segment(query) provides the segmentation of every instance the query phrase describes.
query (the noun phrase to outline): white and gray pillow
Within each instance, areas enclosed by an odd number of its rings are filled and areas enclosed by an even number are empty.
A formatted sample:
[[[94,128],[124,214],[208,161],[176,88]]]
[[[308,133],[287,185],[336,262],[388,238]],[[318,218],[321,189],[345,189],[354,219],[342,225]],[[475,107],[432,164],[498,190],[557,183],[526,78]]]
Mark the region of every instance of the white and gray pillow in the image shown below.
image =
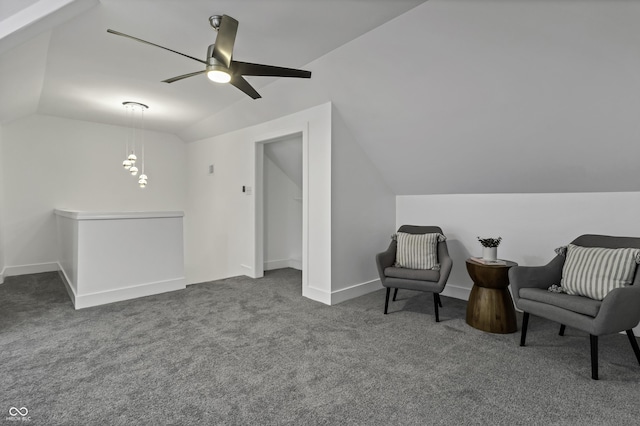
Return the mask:
[[[640,249],[634,248],[620,248],[616,249],[595,247],[583,247],[569,244],[566,249],[566,259],[563,267],[561,284],[562,288],[567,294],[584,296],[601,301],[611,290],[631,284],[634,278],[638,260],[640,260]]]
[[[439,233],[413,234],[398,232],[396,235],[397,247],[395,267],[414,269],[424,269],[439,270],[440,266],[438,262],[437,253],[437,246],[438,242],[447,240],[445,236]]]

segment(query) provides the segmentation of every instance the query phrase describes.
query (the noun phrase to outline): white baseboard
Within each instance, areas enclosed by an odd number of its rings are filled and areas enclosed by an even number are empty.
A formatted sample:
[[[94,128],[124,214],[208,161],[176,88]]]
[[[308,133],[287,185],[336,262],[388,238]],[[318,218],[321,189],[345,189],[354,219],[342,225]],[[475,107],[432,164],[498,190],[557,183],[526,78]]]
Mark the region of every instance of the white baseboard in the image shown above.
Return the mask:
[[[10,266],[6,266],[3,271],[3,277],[40,273],[47,272],[55,272],[59,270],[59,266],[57,262],[49,262],[45,263],[31,264],[26,265]]]
[[[450,297],[467,301],[469,299],[471,288],[463,287],[458,285],[452,284],[446,284],[445,288],[441,294],[444,296]]]
[[[358,284],[339,290],[333,291],[331,295],[331,305],[337,304],[353,298],[357,297],[382,289],[383,287],[379,279],[375,279],[364,283]],[[441,294],[445,296],[459,299],[467,301],[469,297],[471,289],[469,288],[456,285],[448,284]]]
[[[186,288],[186,279],[183,277],[176,279],[155,282],[117,289],[80,295],[75,291],[63,267],[59,266],[58,272],[64,284],[68,294],[76,310],[84,308],[143,297]]]
[[[300,259],[295,259],[291,258],[293,259],[289,259],[289,267],[298,270],[302,271],[302,260]]]
[[[147,283],[135,286],[81,295],[75,294],[71,286],[67,284],[66,279],[64,280],[73,303],[76,310],[116,302],[138,298],[187,288],[185,277],[177,279]]]
[[[279,269],[285,268],[289,267],[289,260],[287,259],[283,259],[281,260],[277,260],[265,261],[263,267],[265,271]]]
[[[73,289],[66,273],[62,267],[60,265],[58,272],[59,275],[65,286],[67,292],[71,300],[75,307],[75,299],[76,299],[74,290]]]
[[[383,287],[379,279],[373,280],[358,284],[342,289],[331,292],[331,305],[337,304],[345,301],[351,299],[376,291],[382,289]]]
[[[302,293],[303,297],[306,297],[310,299],[327,305],[331,305],[331,294],[323,290],[318,289],[311,286],[304,286],[303,284]]]
[[[301,260],[295,259],[283,259],[277,260],[265,261],[263,267],[265,271],[272,270],[287,268],[291,268],[299,270],[303,269],[302,268],[302,264]]]

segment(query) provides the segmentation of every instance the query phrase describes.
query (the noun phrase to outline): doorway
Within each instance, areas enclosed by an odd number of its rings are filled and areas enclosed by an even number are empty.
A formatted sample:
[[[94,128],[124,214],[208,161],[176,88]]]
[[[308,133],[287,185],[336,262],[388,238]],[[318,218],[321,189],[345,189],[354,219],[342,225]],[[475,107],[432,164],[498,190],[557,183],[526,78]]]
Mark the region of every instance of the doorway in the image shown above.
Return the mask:
[[[293,268],[302,271],[302,284],[304,287],[307,277],[305,267],[307,250],[305,250],[307,238],[306,221],[307,210],[306,205],[306,166],[303,160],[306,153],[304,140],[305,132],[299,131],[256,143],[256,179],[255,183],[256,221],[256,261],[255,270],[257,278],[263,276],[265,271],[284,268]]]

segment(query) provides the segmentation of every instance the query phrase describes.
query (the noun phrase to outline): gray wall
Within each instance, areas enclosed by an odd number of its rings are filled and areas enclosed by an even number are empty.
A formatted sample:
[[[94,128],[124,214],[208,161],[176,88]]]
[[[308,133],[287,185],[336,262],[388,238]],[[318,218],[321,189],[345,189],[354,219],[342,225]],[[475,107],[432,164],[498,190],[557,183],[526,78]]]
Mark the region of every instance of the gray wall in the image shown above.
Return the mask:
[[[307,65],[314,74],[310,80],[281,79],[263,88],[261,101],[244,100],[182,132],[184,140],[197,140],[202,133],[224,133],[332,100],[354,137],[396,194],[477,193],[526,193],[639,191],[635,160],[640,157],[637,122],[640,105],[640,55],[636,54],[640,41],[640,2],[618,1],[542,1],[430,0]]]
[[[375,265],[375,254],[387,248],[390,235],[394,232],[395,222],[395,195],[384,181],[382,176],[356,141],[338,109],[334,108],[332,114],[332,161],[331,180],[332,230],[331,234],[332,282],[332,291],[340,290],[357,284],[361,284],[378,279],[377,269]]]

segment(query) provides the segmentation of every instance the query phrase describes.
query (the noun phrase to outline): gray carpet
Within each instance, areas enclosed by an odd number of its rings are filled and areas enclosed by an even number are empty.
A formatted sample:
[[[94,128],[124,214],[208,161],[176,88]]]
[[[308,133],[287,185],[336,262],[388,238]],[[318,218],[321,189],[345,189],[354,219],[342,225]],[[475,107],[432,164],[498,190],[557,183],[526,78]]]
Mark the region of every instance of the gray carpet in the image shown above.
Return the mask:
[[[262,280],[241,277],[189,286],[187,290],[75,311],[58,276],[52,273],[7,278],[0,288],[0,424],[10,424],[8,409],[28,407],[31,424],[53,425],[206,424],[253,425],[275,424],[334,425],[420,425],[639,424],[640,420],[640,370],[626,336],[614,335],[600,338],[600,381],[590,380],[588,335],[568,328],[565,337],[557,336],[558,326],[537,317],[531,317],[527,348],[518,347],[519,333],[499,336],[470,328],[464,321],[466,302],[443,297],[442,322],[434,323],[432,295],[401,290],[387,317],[383,314],[384,290],[330,307],[301,297],[300,272],[286,269],[268,273]]]

